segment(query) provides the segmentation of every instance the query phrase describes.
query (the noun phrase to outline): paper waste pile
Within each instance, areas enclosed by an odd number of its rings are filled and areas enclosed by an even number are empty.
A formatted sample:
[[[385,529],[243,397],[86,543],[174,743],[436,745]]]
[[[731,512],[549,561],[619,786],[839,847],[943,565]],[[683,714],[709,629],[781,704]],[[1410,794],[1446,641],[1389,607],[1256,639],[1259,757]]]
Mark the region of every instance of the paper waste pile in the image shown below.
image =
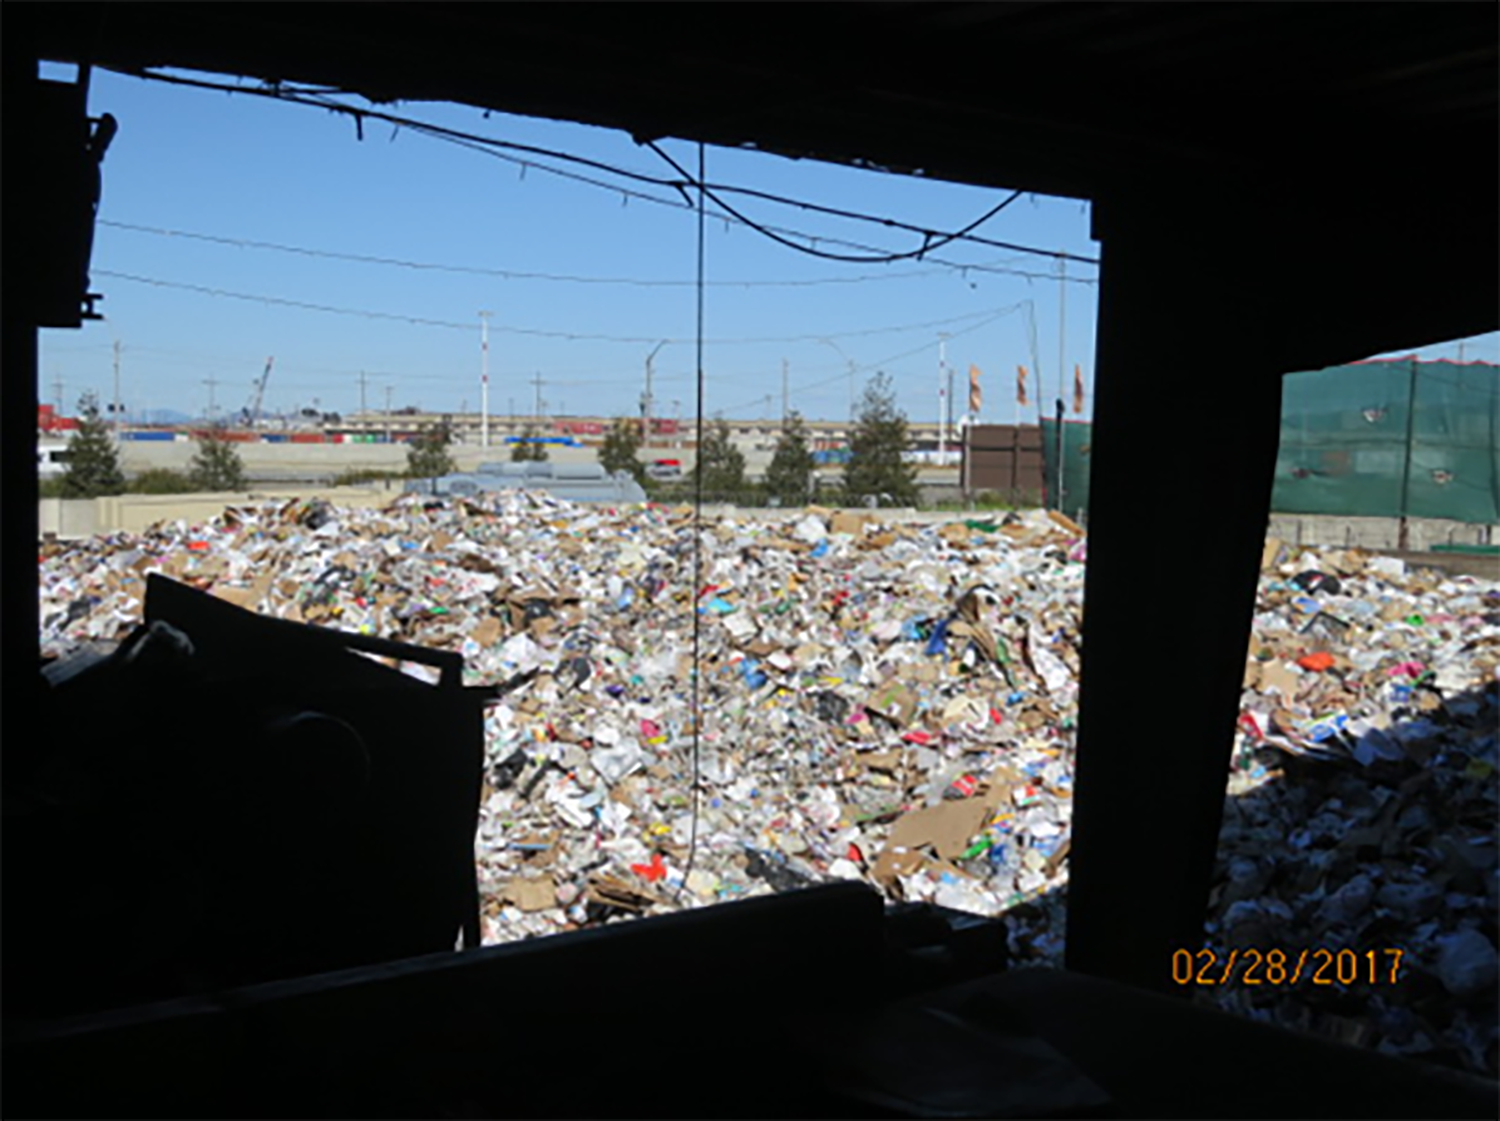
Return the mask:
[[[470,685],[537,675],[488,711],[488,770],[478,838],[487,943],[843,878],[868,881],[890,896],[1005,917],[1018,961],[1059,962],[1068,853],[1085,543],[1078,525],[1042,511],[936,525],[812,508],[787,518],[750,513],[704,520],[697,584],[690,510],[581,508],[537,493],[504,493],[465,501],[402,496],[386,510],[336,510],[316,501],[230,509],[208,526],[169,525],[40,550],[43,653],[120,638],[140,621],[145,575],[156,570],[264,614],[462,652]],[[1496,805],[1496,666],[1500,661],[1500,588],[1470,577],[1445,578],[1352,550],[1290,553],[1271,541],[1253,630],[1208,942],[1405,949],[1404,982],[1325,989],[1227,986],[1202,995],[1254,1014],[1495,1073]],[[698,668],[698,816],[693,811],[695,661]]]

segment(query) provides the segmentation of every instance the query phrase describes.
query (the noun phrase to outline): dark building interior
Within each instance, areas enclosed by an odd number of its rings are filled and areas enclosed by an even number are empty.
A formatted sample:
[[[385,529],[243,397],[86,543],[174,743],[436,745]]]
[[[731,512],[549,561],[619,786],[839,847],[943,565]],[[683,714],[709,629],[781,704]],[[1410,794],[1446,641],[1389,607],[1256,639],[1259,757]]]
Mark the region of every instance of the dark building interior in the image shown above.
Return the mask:
[[[16,1116],[898,1116],[1495,1117],[1495,1084],[1192,1007],[1170,980],[1172,950],[1200,945],[1277,451],[1281,376],[1500,328],[1500,193],[1497,188],[1500,8],[1467,2],[1430,4],[257,5],[7,4],[3,40],[6,283],[0,461],[11,506],[4,534],[6,1113]],[[109,950],[51,913],[75,867],[77,836],[11,798],[49,750],[27,733],[47,699],[38,681],[34,432],[38,330],[80,329],[86,319],[94,176],[108,180],[107,126],[88,122],[82,88],[38,79],[38,60],[130,71],[159,66],[324,85],[384,101],[442,101],[623,129],[640,140],[670,137],[1092,201],[1102,261],[1082,688],[1065,971],[1008,970],[979,934],[947,928],[939,967],[897,968],[904,918],[860,885],[827,887],[515,945],[475,948],[462,827],[473,828],[479,764],[468,747],[404,777],[414,794],[364,825],[409,902],[404,921],[342,943],[312,939],[274,955],[252,939],[218,954],[201,991],[110,991]],[[190,701],[159,684],[145,703],[209,713],[249,690],[329,715],[309,731],[267,710],[235,732],[249,741],[276,727],[291,771],[271,755],[267,781],[296,772],[297,735],[326,747],[355,725],[374,760],[401,758],[404,722],[451,721],[453,743],[477,742],[477,697],[457,687],[410,695],[309,635],[233,617],[159,587],[147,611],[213,648]],[[1139,589],[1161,579],[1159,553],[1142,545],[1132,462],[1197,420],[1202,352],[1214,352],[1220,395],[1237,420],[1176,484],[1195,539],[1194,611],[1140,620]],[[1172,665],[1173,720],[1146,736],[1137,722],[1142,657],[1187,649]],[[164,755],[142,789],[177,791],[186,762]],[[289,915],[318,896],[317,882],[281,899]],[[129,724],[110,731],[122,750],[150,733]],[[275,662],[283,678],[262,689],[256,667]],[[312,824],[298,845],[328,843]],[[1153,370],[1150,394],[1131,374]]]

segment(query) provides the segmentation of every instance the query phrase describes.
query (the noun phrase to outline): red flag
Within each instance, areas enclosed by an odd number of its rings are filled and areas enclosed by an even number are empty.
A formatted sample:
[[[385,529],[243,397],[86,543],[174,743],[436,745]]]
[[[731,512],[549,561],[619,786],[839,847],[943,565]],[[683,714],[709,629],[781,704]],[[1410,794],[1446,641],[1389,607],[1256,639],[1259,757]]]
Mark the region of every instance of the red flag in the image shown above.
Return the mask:
[[[1026,387],[1027,371],[1025,365],[1018,366],[1017,389],[1017,403],[1022,406],[1028,405],[1028,400]]]
[[[971,364],[970,371],[970,387],[968,411],[976,416],[980,413],[982,405],[982,392],[979,381],[980,373],[978,367]]]
[[[1074,396],[1073,407],[1074,414],[1082,414],[1084,410],[1084,384],[1081,371],[1081,366],[1075,366]]]

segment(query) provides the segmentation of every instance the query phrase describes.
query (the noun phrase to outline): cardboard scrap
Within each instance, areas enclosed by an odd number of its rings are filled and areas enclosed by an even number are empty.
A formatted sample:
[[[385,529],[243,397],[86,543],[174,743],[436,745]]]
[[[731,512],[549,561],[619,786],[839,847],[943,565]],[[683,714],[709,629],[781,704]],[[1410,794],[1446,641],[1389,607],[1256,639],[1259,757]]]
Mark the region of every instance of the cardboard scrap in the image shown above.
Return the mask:
[[[1047,510],[1047,516],[1052,522],[1069,533],[1076,536],[1084,536],[1084,529],[1066,515],[1054,510]]]
[[[548,909],[557,905],[556,896],[556,886],[549,876],[541,879],[513,879],[504,889],[504,897],[523,912],[535,912]]]
[[[874,880],[889,889],[894,886],[900,877],[910,875],[922,869],[928,862],[928,858],[919,852],[907,849],[898,849],[888,846],[879,854],[872,867],[871,875]]]
[[[638,886],[634,886],[614,877],[602,874],[594,874],[587,882],[585,897],[587,901],[603,906],[612,907],[635,912],[641,912],[660,902],[656,896]]]
[[[900,682],[891,682],[877,689],[870,694],[865,704],[866,709],[883,717],[902,727],[909,725],[915,716],[918,705],[918,699],[912,691]]]
[[[993,811],[993,807],[987,800],[973,799],[946,801],[934,806],[911,811],[899,818],[892,828],[887,845],[889,849],[914,849],[930,845],[943,859],[958,859],[969,846],[974,835],[979,832]]]
[[[870,521],[868,515],[838,512],[833,514],[830,520],[830,532],[834,534],[846,534],[859,538],[863,536]]]
[[[490,648],[500,641],[504,633],[504,628],[499,619],[492,616],[485,616],[474,626],[469,635],[475,643],[483,648]]]
[[[1260,665],[1259,670],[1259,687],[1263,693],[1277,692],[1284,700],[1290,700],[1296,696],[1302,680],[1302,676],[1282,662],[1274,661]]]

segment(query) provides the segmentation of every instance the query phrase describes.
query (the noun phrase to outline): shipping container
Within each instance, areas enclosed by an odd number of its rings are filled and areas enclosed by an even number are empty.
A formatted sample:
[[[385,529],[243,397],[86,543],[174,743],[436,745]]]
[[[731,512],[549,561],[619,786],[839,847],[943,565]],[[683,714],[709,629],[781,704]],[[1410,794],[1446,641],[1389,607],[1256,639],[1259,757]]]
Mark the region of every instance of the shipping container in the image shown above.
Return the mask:
[[[299,433],[290,433],[290,442],[298,444],[321,444],[326,442],[326,437],[321,433]]]
[[[289,442],[289,436],[285,433],[263,433],[262,438],[263,442],[280,444]]]

